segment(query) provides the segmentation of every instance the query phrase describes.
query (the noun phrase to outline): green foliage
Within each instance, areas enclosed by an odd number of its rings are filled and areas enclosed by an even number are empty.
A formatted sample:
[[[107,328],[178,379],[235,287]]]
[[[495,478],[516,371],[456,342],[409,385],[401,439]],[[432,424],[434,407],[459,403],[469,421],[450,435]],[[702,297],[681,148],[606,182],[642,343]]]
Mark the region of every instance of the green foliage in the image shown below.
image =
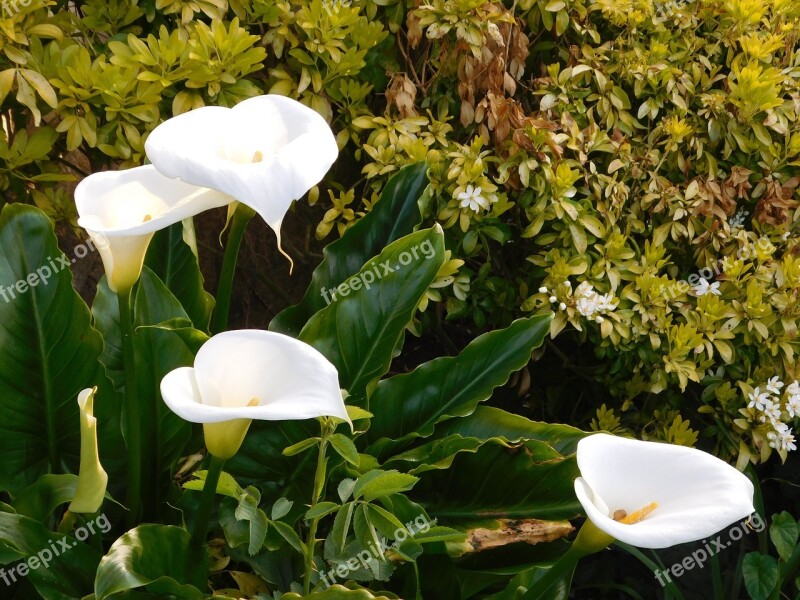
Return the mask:
[[[439,222],[446,231],[448,256],[409,330],[419,334],[432,324],[429,302],[442,303],[444,319],[499,327],[528,312],[557,312],[550,329],[559,348],[586,342],[601,363],[590,374],[610,392],[602,398],[626,429],[668,440],[675,415],[713,436],[720,456],[765,461],[761,432],[737,425],[746,392],[721,404],[714,393],[719,385],[752,386],[776,373],[791,382],[796,375],[797,261],[793,227],[797,219],[800,148],[798,96],[800,11],[790,0],[705,0],[701,2],[521,1],[509,8],[497,2],[439,0],[423,4],[386,0],[179,1],[89,0],[76,11],[38,1],[3,14],[0,38],[0,106],[7,108],[0,144],[0,189],[7,200],[34,203],[55,219],[76,220],[66,185],[87,170],[141,164],[146,135],[164,118],[207,104],[226,106],[267,91],[297,97],[331,121],[344,156],[319,201],[326,211],[316,230],[320,239],[341,233],[379,208],[381,222],[394,213],[380,199],[389,177],[405,165],[428,161],[431,186],[414,224]],[[292,332],[321,304],[313,289],[296,314],[286,313],[273,327]],[[719,295],[695,292],[699,274],[720,283]],[[335,256],[314,280],[326,286],[335,280]],[[649,393],[677,414],[656,418]],[[395,239],[368,218],[374,242]],[[203,320],[206,301],[186,309],[193,320]],[[608,308],[597,312],[590,305],[598,296],[608,300]],[[597,405],[581,416],[587,427]]]
[[[549,335],[546,359],[556,354],[570,374],[567,388],[533,389],[536,413],[591,428],[684,444],[712,444],[717,455],[745,465],[789,456],[797,417],[789,387],[796,378],[800,275],[796,224],[800,215],[800,10],[793,0],[600,1],[370,0],[89,0],[74,3],[35,1],[0,14],[0,189],[6,205],[0,220],[0,285],[11,286],[59,253],[48,217],[76,226],[70,186],[87,172],[142,164],[148,132],[168,117],[206,104],[226,106],[265,92],[295,96],[331,121],[342,155],[330,177],[308,197],[321,208],[315,234],[330,243],[302,302],[283,311],[269,327],[312,343],[338,367],[357,428],[324,436],[314,422],[256,423],[223,478],[209,571],[220,597],[296,597],[309,524],[318,520],[325,543],[317,555],[313,599],[414,597],[433,580],[472,582],[463,588],[500,590],[563,553],[563,545],[548,542],[501,573],[486,555],[463,559],[453,550],[480,519],[538,519],[557,525],[581,512],[571,488],[579,429],[537,422],[485,404],[525,365]],[[3,561],[22,559],[52,530],[78,462],[77,392],[97,384],[101,459],[120,472],[119,393],[124,385],[116,300],[102,281],[90,314],[63,269],[52,281],[0,306],[0,342],[4,414],[0,486],[20,513],[0,512]],[[187,515],[195,510],[197,480],[169,486],[171,476],[182,478],[198,463],[198,432],[163,408],[157,384],[167,371],[190,363],[206,336],[213,300],[205,291],[187,223],[157,234],[134,298],[136,355],[158,435],[148,450],[162,480],[149,482]],[[163,521],[107,536],[95,590],[98,599],[118,592],[199,597],[209,591],[184,531],[178,510]],[[752,598],[768,598],[798,566],[797,525],[787,512],[775,518],[769,533],[779,558],[751,552],[743,562],[745,587]],[[425,334],[447,321],[478,330],[465,350],[398,375],[391,370],[409,334]],[[82,544],[68,558],[30,576],[30,584],[44,598],[89,596],[100,553]],[[352,569],[347,561],[419,517],[431,527]],[[323,500],[311,507],[315,451],[324,441],[329,449]],[[749,401],[775,377],[786,386],[771,396],[777,415],[770,419]],[[348,585],[325,588],[318,575],[345,565]],[[386,260],[393,268],[367,289],[365,277]],[[402,266],[400,257],[424,246],[431,251]]]
[[[742,575],[747,593],[752,600],[765,600],[786,594],[791,595],[800,592],[800,582],[795,580],[800,561],[800,546],[797,539],[800,534],[797,521],[786,511],[773,515],[769,530],[769,537],[777,553],[777,558],[769,554],[755,551],[747,554],[744,558],[742,569]]]
[[[567,426],[541,423],[484,404],[529,362],[548,332],[551,314],[518,319],[505,328],[479,335],[456,356],[436,359],[407,374],[393,374],[390,366],[403,349],[407,332],[448,258],[442,227],[420,228],[425,165],[404,168],[386,188],[381,208],[343,234],[312,282],[304,300],[275,321],[284,321],[337,366],[355,428],[352,432],[331,421],[254,422],[239,453],[227,463],[217,486],[211,546],[193,542],[184,526],[198,519],[197,500],[209,474],[199,465],[201,444],[191,425],[168,410],[160,397],[159,382],[168,371],[191,363],[204,340],[211,300],[203,288],[189,222],[159,232],[132,295],[133,351],[139,366],[137,381],[155,435],[144,451],[153,478],[143,482],[142,493],[157,498],[156,523],[105,531],[74,556],[81,562],[75,572],[60,578],[63,561],[31,575],[30,584],[45,598],[130,595],[204,598],[211,586],[222,597],[253,597],[270,589],[277,598],[300,589],[305,564],[310,564],[311,597],[389,598],[437,577],[423,557],[455,563],[466,556],[474,563],[466,568],[480,578],[492,560],[469,543],[471,532],[494,526],[499,547],[518,541],[508,522],[534,523],[549,534],[529,541],[548,548],[523,560],[527,569],[564,552],[557,540],[573,529],[565,520],[581,513],[571,485],[577,474],[576,443],[585,433]],[[47,391],[44,406],[8,394],[3,404],[11,415],[6,438],[21,448],[33,447],[28,429],[11,430],[17,414],[48,423],[47,406],[57,399],[56,445],[8,460],[6,526],[0,527],[0,561],[7,565],[28,557],[40,536],[58,536],[84,524],[63,508],[75,493],[78,411],[68,412],[80,388],[98,386],[101,396],[122,404],[117,395],[126,386],[116,297],[101,279],[90,312],[72,289],[68,263],[47,285],[33,287],[6,304],[1,346],[11,348],[24,325],[55,335],[58,343],[32,347],[37,357],[94,349],[57,382],[62,386],[79,377],[79,387],[49,390],[51,369],[35,368],[27,378]],[[0,253],[9,281],[23,278],[24,272],[58,252],[50,220],[39,210],[18,204],[6,206],[0,217],[0,235],[10,237]],[[115,466],[124,447],[119,419],[100,419],[101,460]],[[490,575],[485,585],[505,586],[510,575]],[[326,304],[314,298],[323,288],[339,293]],[[118,489],[123,469],[111,469],[110,490]],[[117,513],[108,496],[103,509]],[[307,535],[325,540],[309,546]]]

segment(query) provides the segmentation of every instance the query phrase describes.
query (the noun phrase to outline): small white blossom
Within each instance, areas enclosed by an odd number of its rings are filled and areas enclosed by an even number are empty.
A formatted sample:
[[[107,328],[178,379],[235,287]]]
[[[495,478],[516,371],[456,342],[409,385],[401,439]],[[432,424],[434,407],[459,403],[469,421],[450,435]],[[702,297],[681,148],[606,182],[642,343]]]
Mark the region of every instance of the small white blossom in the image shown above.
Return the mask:
[[[705,278],[700,278],[700,283],[696,285],[693,289],[694,293],[698,296],[702,296],[708,293],[715,295],[721,295],[721,292],[719,291],[720,283],[718,282],[714,282],[710,284]]]
[[[796,395],[800,394],[800,382],[796,381],[795,379],[787,388],[787,393],[793,396]]]
[[[565,303],[561,302],[559,305],[559,309],[563,311],[566,310],[567,306]]]
[[[544,286],[543,286],[538,289],[539,294],[540,293],[548,293],[548,288]]]
[[[550,302],[553,303],[557,302],[557,297],[555,296],[550,296],[549,299]]]
[[[790,396],[787,401],[786,409],[789,415],[792,419],[800,415],[800,394],[796,394]]]
[[[478,213],[482,210],[488,209],[490,205],[490,201],[483,197],[481,188],[468,185],[465,191],[458,194],[457,198],[460,202],[461,208],[468,208]]]
[[[781,394],[780,389],[785,385],[780,381],[778,376],[768,379],[766,387],[767,391],[775,395]]]
[[[759,387],[756,387],[752,393],[748,394],[748,397],[750,401],[748,404],[748,408],[755,408],[758,410],[764,410],[765,402],[770,401],[770,396],[768,392],[761,392]]]
[[[768,419],[773,425],[780,421],[781,415],[781,411],[780,404],[769,399],[765,401],[762,411],[763,415],[758,419],[762,422],[764,422]]]
[[[791,451],[796,450],[795,438],[790,428],[784,423],[774,423],[775,431],[767,433],[767,438],[769,441],[769,446],[780,451]]]

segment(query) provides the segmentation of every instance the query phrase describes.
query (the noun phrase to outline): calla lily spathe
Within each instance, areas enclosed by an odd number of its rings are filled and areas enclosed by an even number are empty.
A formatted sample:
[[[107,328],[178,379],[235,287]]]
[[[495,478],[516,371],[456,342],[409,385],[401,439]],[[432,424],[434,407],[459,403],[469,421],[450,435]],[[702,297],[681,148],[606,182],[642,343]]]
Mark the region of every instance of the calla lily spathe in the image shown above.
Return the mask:
[[[108,476],[100,463],[99,457],[97,435],[97,420],[94,416],[94,398],[97,388],[84,389],[79,395],[78,400],[80,415],[80,430],[81,434],[80,467],[76,492],[69,507],[69,511],[75,513],[96,513],[100,508],[104,499],[108,481]]]
[[[605,434],[597,434],[580,440],[577,449],[577,460],[581,475],[575,482],[575,492],[590,521],[599,529],[615,539],[643,548],[663,548],[704,538],[749,515],[754,511],[753,502],[754,486],[746,476],[725,462],[703,451],[676,445],[627,439]],[[632,514],[647,507],[647,513],[640,521],[629,524],[613,519],[614,513],[620,510]]]
[[[203,345],[196,356],[194,367],[179,368],[166,375],[161,382],[162,397],[170,409],[185,420],[203,424],[207,448],[213,456],[227,461],[237,452],[252,420],[291,420],[330,416],[350,422],[339,385],[337,370],[325,357],[310,345],[285,335],[261,330],[235,330],[216,335]]]
[[[322,116],[299,102],[279,95],[264,95],[248,99],[231,108],[209,106],[196,109],[169,119],[155,128],[148,138],[145,147],[149,160],[163,174],[192,184],[220,190],[255,210],[276,233],[279,248],[281,223],[292,201],[299,198],[320,181],[337,158],[338,148],[334,135]]]
[[[78,224],[87,230],[103,261],[109,286],[113,292],[127,291],[138,280],[149,243],[155,232],[206,210],[227,205],[233,199],[218,191],[194,186],[162,175],[151,165],[126,170],[95,173],[82,180],[75,190],[75,198],[79,217]]]

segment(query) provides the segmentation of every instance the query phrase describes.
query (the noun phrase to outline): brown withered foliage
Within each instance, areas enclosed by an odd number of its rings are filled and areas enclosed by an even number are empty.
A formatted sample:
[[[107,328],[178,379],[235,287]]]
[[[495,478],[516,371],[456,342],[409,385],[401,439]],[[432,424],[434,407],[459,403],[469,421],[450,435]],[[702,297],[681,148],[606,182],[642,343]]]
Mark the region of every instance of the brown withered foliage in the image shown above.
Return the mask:
[[[800,183],[800,177],[796,176],[789,179],[783,184],[774,180],[766,182],[766,191],[757,204],[755,210],[755,216],[760,222],[769,224],[777,227],[789,222],[791,218],[791,213],[800,203],[793,198],[796,189]]]
[[[494,130],[498,124],[503,124],[499,132],[495,131],[496,142],[501,142],[510,134],[510,126],[505,125],[506,119],[523,112],[513,98],[517,90],[517,82],[524,73],[524,65],[529,53],[529,39],[515,23],[491,23],[489,27],[485,45],[477,58],[470,52],[464,52],[460,57],[457,70],[459,82],[458,90],[461,101],[461,123],[466,126],[476,123],[482,123],[484,116],[488,118],[486,126],[489,130]],[[493,6],[491,10],[500,11],[499,7]]]
[[[396,107],[401,117],[405,118],[419,115],[415,108],[415,104],[417,93],[417,88],[405,73],[395,73],[392,78],[386,92],[387,107]]]
[[[574,529],[568,521],[545,521],[533,519],[498,519],[493,527],[480,527],[468,530],[464,553],[473,553],[500,547],[514,543],[521,543],[534,544],[552,541],[569,535]]]

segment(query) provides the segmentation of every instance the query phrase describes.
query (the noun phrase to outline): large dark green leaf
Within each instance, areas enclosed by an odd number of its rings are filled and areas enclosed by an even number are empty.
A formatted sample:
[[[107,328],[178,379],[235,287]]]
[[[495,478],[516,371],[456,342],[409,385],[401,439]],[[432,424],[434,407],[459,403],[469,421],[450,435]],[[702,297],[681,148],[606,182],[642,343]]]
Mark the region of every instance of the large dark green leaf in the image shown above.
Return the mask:
[[[155,273],[178,300],[196,328],[202,331],[207,331],[210,317],[214,304],[214,298],[204,290],[204,281],[199,266],[197,257],[184,239],[184,224],[178,223],[156,233],[151,241],[146,258],[145,264]]]
[[[381,381],[370,398],[370,409],[374,414],[368,435],[372,441],[385,437],[400,441],[405,438],[430,436],[433,432],[436,424],[448,418],[470,415],[479,403],[488,399],[495,388],[505,383],[513,372],[525,366],[530,360],[532,351],[542,343],[549,330],[551,315],[540,315],[515,321],[508,328],[487,333],[475,339],[457,357],[442,357],[424,364],[412,372]]]
[[[79,415],[77,398],[80,390],[105,383],[98,359],[102,349],[102,338],[91,326],[88,308],[73,288],[69,262],[58,248],[51,220],[37,209],[19,204],[5,206],[0,216],[0,415],[0,455],[0,488],[15,492],[27,486],[45,473],[70,471],[77,467],[79,451]],[[97,403],[102,434],[109,413],[107,403]]]
[[[552,520],[571,518],[580,514],[581,508],[573,491],[573,480],[579,476],[575,455],[559,458],[552,458],[553,449],[543,442],[529,441],[516,446],[490,439],[475,452],[463,452],[457,455],[448,469],[427,471],[421,474],[420,482],[414,487],[414,499],[424,505],[431,515],[448,519],[471,520],[486,518],[532,518]]]
[[[455,434],[467,437],[473,437],[484,441],[494,437],[498,437],[513,442],[536,440],[545,442],[558,452],[565,455],[575,453],[578,442],[588,434],[578,429],[567,425],[536,422],[521,416],[494,407],[479,405],[472,414],[464,418],[452,419],[442,423],[436,427],[435,436],[444,437]]]
[[[181,455],[192,432],[191,425],[170,411],[161,399],[160,390],[161,379],[173,369],[194,364],[194,354],[180,336],[168,330],[148,327],[175,319],[188,320],[187,315],[178,301],[153,272],[145,268],[136,288],[134,303],[134,317],[135,325],[134,340],[138,386],[141,402],[145,403],[153,417],[154,438],[144,442],[154,449],[157,473],[166,472]],[[103,279],[98,286],[97,295],[92,309],[98,327],[103,333],[106,345],[102,360],[110,377],[118,388],[124,388],[124,381],[117,297],[112,293]]]
[[[418,202],[428,182],[426,176],[427,166],[424,162],[405,167],[389,181],[379,200],[368,214],[345,232],[342,238],[330,244],[323,250],[324,258],[313,274],[311,283],[301,302],[284,310],[274,318],[270,325],[271,330],[297,336],[309,318],[326,305],[320,290],[334,288],[358,271],[368,260],[376,255],[388,244],[413,231],[420,223],[422,218]]]
[[[143,587],[162,598],[199,599],[208,596],[202,592],[206,587],[206,549],[194,546],[187,531],[179,527],[145,524],[126,533],[113,544],[108,553],[100,562],[95,583],[95,593],[97,600],[102,600],[114,594]]]
[[[17,560],[37,556],[38,567],[29,569],[26,576],[44,600],[69,600],[83,597],[92,592],[94,576],[102,554],[88,545],[71,537],[50,531],[39,522],[21,515],[0,511],[0,541],[15,551],[16,557],[10,561],[1,561],[6,565],[12,564],[12,568],[6,567],[6,576],[11,580],[10,570],[14,567],[17,579],[20,574]],[[29,567],[35,564],[27,563]]]
[[[43,522],[53,513],[58,506],[72,501],[77,488],[78,476],[70,474],[53,475],[49,474],[41,477],[35,483],[21,491],[14,499],[13,505],[17,513],[29,517],[38,521]]]
[[[392,243],[377,257],[366,264],[349,282],[361,282],[356,291],[350,289],[345,296],[337,291],[327,290],[332,303],[312,317],[300,333],[300,339],[314,346],[338,368],[341,386],[349,391],[355,404],[362,400],[370,383],[386,373],[406,327],[410,321],[416,308],[444,261],[444,243],[442,229],[437,225],[433,228],[415,232]],[[369,289],[365,288],[364,282],[368,282]]]
[[[341,585],[334,585],[323,591],[311,593],[310,595],[304,596],[294,593],[282,596],[282,600],[389,600],[392,598],[398,598],[393,594],[385,595],[379,592],[374,592],[364,589],[351,590]]]

